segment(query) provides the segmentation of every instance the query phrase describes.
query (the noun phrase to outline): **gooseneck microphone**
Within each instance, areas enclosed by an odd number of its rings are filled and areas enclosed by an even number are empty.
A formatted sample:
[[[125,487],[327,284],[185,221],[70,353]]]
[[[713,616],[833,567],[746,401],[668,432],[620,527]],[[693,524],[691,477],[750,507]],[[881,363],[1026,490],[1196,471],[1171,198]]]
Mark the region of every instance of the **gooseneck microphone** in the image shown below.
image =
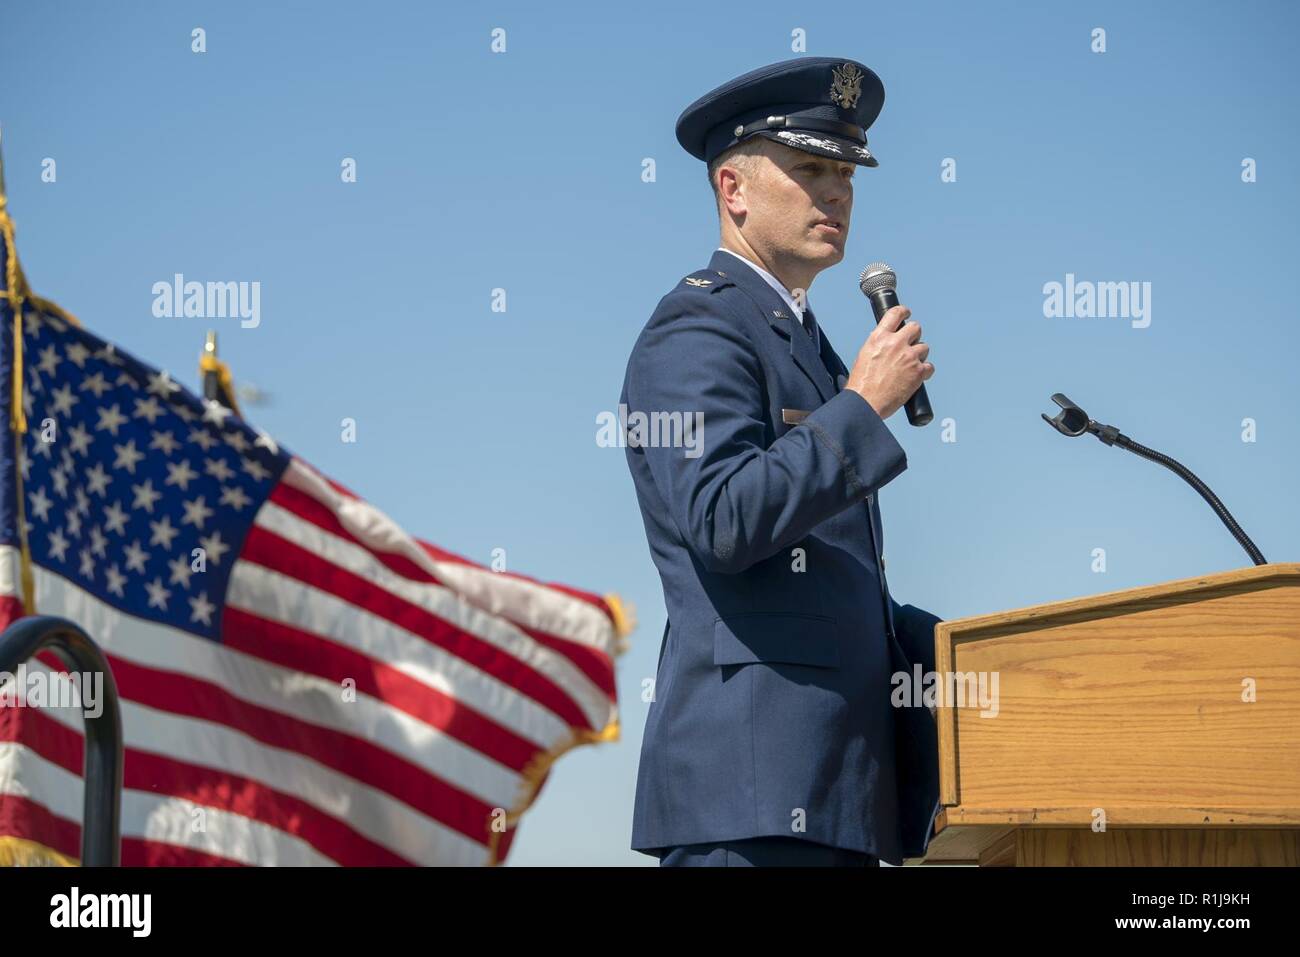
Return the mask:
[[[1189,483],[1213,509],[1256,566],[1267,564],[1264,556],[1209,487],[1187,468],[1167,455],[1141,445],[1123,434],[1117,427],[1097,422],[1062,393],[1056,393],[1050,397],[1062,410],[1053,419],[1040,412],[1041,417],[1060,433],[1069,437],[1075,437],[1088,433],[1093,434],[1106,445],[1116,445],[1166,467]]]
[[[866,267],[860,277],[860,290],[870,300],[875,318],[878,324],[887,310],[900,304],[896,294],[897,278],[893,270],[885,263],[875,262]],[[933,420],[933,414],[925,387],[923,383],[903,405],[909,422],[913,426],[925,426]]]

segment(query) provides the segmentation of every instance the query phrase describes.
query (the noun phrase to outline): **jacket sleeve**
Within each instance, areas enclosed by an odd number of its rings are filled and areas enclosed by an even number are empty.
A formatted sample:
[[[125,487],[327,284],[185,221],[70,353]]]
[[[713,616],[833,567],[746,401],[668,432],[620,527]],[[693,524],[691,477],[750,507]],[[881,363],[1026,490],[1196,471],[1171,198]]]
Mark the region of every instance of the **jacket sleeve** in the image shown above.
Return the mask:
[[[803,422],[765,447],[768,390],[758,355],[741,318],[733,315],[721,296],[706,290],[668,295],[636,344],[629,362],[624,392],[629,425],[629,454],[645,454],[655,486],[686,545],[706,570],[735,574],[801,540],[813,527],[865,498],[906,469],[906,454],[872,406],[856,392],[843,391],[814,411]],[[637,413],[667,421],[677,412],[683,422],[698,423],[700,433],[676,447],[643,439],[635,453],[632,423]]]
[[[936,657],[934,627],[943,620],[929,612],[911,605],[900,605],[890,597],[892,602],[896,636],[903,651],[911,664],[920,664],[927,675],[936,669]]]

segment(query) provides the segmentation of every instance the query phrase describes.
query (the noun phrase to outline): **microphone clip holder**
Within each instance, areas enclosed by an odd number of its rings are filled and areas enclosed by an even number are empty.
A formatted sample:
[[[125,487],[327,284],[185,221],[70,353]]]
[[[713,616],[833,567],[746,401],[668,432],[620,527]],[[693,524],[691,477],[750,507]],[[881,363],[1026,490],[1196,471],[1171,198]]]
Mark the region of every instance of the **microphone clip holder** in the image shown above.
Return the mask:
[[[1086,412],[1079,407],[1063,394],[1055,393],[1050,398],[1063,410],[1051,419],[1044,413],[1040,413],[1042,418],[1062,434],[1068,437],[1078,437],[1086,432],[1096,435],[1099,440],[1111,447],[1123,435],[1117,427],[1099,423],[1089,418]]]

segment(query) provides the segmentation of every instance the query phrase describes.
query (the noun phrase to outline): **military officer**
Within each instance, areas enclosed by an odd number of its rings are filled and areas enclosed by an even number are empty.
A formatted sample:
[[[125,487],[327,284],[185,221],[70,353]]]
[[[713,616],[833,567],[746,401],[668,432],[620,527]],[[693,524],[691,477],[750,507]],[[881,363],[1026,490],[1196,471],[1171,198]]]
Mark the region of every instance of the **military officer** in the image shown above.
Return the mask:
[[[851,59],[808,57],[763,66],[713,90],[686,108],[675,125],[679,143],[707,166],[720,217],[721,243],[706,267],[689,274],[661,299],[631,351],[621,401],[630,416],[701,423],[689,449],[629,431],[627,456],[653,560],[661,577],[668,614],[640,758],[631,847],[660,858],[661,865],[874,865],[924,853],[939,806],[935,720],[916,695],[893,707],[891,676],[934,669],[934,614],[892,601],[885,578],[877,491],[906,470],[906,454],[884,423],[935,370],[917,324],[902,305],[887,312],[847,368],[819,328],[806,294],[816,275],[844,258],[857,168],[877,166],[865,135],[883,106],[883,85],[869,68]]]

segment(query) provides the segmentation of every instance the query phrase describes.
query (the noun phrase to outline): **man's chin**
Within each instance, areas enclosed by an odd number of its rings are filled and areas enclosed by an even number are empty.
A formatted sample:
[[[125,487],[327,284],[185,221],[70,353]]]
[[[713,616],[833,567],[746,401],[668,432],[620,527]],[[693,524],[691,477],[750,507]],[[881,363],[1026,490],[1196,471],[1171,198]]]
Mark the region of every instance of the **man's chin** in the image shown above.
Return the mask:
[[[818,241],[811,258],[822,263],[823,267],[828,267],[839,263],[844,257],[845,252],[842,241],[831,239],[827,239]]]

